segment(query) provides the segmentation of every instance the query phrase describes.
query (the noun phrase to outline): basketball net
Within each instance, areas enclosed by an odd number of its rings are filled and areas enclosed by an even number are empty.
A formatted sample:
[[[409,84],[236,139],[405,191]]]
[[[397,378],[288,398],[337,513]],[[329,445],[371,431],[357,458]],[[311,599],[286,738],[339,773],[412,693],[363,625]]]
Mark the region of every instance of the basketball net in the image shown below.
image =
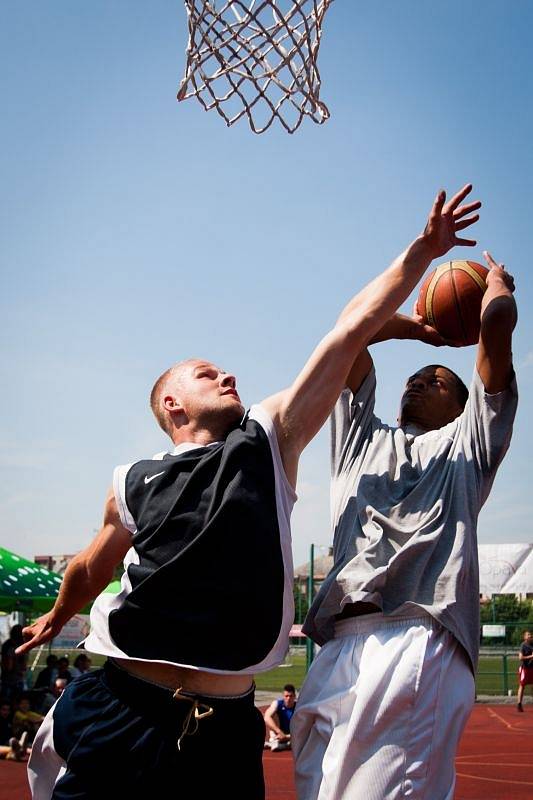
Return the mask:
[[[253,132],[258,134],[267,130],[275,119],[279,120],[288,133],[294,133],[306,115],[319,125],[329,119],[329,111],[319,97],[321,83],[317,63],[323,18],[332,0],[188,0],[184,0],[188,15],[189,33],[186,70],[177,95],[179,101],[196,96],[206,111],[216,109],[229,127],[246,115]]]

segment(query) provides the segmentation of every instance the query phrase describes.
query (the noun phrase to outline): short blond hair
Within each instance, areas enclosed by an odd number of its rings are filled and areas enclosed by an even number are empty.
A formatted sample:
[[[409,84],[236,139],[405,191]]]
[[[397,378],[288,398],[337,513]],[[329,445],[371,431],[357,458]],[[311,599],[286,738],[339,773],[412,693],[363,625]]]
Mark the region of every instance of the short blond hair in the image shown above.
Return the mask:
[[[172,424],[167,412],[162,406],[161,399],[170,378],[174,377],[180,373],[186,365],[198,359],[190,358],[176,363],[159,376],[152,389],[150,395],[150,406],[155,417],[159,425],[165,433],[171,437],[172,433]]]
[[[168,380],[171,377],[173,368],[171,367],[159,376],[152,389],[150,396],[150,405],[153,413],[160,427],[170,436],[170,424],[166,413],[161,404],[161,397]]]

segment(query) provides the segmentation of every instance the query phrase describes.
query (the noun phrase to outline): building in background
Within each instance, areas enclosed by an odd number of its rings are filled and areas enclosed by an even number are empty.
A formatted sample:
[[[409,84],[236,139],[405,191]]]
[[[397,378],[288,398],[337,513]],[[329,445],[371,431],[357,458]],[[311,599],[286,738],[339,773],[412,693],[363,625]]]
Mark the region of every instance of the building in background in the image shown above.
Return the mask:
[[[43,567],[60,575],[63,575],[68,565],[74,556],[76,554],[63,554],[59,555],[38,555],[34,556],[34,562]]]

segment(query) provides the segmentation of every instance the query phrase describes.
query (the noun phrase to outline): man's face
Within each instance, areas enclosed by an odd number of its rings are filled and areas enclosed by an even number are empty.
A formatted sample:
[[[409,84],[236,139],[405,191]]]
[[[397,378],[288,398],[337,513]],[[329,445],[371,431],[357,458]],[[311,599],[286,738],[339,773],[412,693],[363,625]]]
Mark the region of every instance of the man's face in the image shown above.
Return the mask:
[[[10,716],[10,708],[9,704],[2,704],[0,707],[0,717],[6,719]]]
[[[524,639],[525,643],[529,645],[533,645],[533,632],[527,631],[524,634]]]
[[[402,427],[412,423],[426,430],[437,429],[449,423],[462,413],[462,408],[458,400],[456,382],[454,375],[444,367],[425,367],[418,371],[407,380],[406,388],[401,400],[399,423]]]
[[[199,360],[192,360],[184,365],[171,382],[168,392],[165,392],[164,403],[169,396],[174,397],[183,409],[188,420],[203,424],[209,427],[214,426],[224,431],[229,430],[239,423],[244,413],[244,409],[237,391],[235,377],[210,362]]]
[[[26,713],[30,710],[30,705],[29,700],[22,698],[19,702],[19,708],[21,712]]]
[[[283,699],[284,705],[288,708],[293,708],[296,702],[296,697],[294,693],[288,691],[284,691],[283,694]]]

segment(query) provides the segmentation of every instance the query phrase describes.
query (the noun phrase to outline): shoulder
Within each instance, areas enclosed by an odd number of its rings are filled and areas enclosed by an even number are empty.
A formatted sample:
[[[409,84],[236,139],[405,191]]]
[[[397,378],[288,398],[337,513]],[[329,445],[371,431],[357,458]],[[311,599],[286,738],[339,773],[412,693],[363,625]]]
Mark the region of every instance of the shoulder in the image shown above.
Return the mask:
[[[268,398],[260,403],[252,405],[245,415],[243,422],[243,429],[258,427],[262,429],[267,435],[271,434],[275,434],[275,422],[276,410],[274,404],[271,402],[272,398]]]
[[[516,404],[518,397],[518,390],[516,376],[513,370],[508,384],[505,388],[498,392],[492,393],[488,392],[476,366],[474,370],[469,390],[469,396],[467,402],[471,405],[487,405],[495,410],[502,409],[508,409],[510,404]]]

